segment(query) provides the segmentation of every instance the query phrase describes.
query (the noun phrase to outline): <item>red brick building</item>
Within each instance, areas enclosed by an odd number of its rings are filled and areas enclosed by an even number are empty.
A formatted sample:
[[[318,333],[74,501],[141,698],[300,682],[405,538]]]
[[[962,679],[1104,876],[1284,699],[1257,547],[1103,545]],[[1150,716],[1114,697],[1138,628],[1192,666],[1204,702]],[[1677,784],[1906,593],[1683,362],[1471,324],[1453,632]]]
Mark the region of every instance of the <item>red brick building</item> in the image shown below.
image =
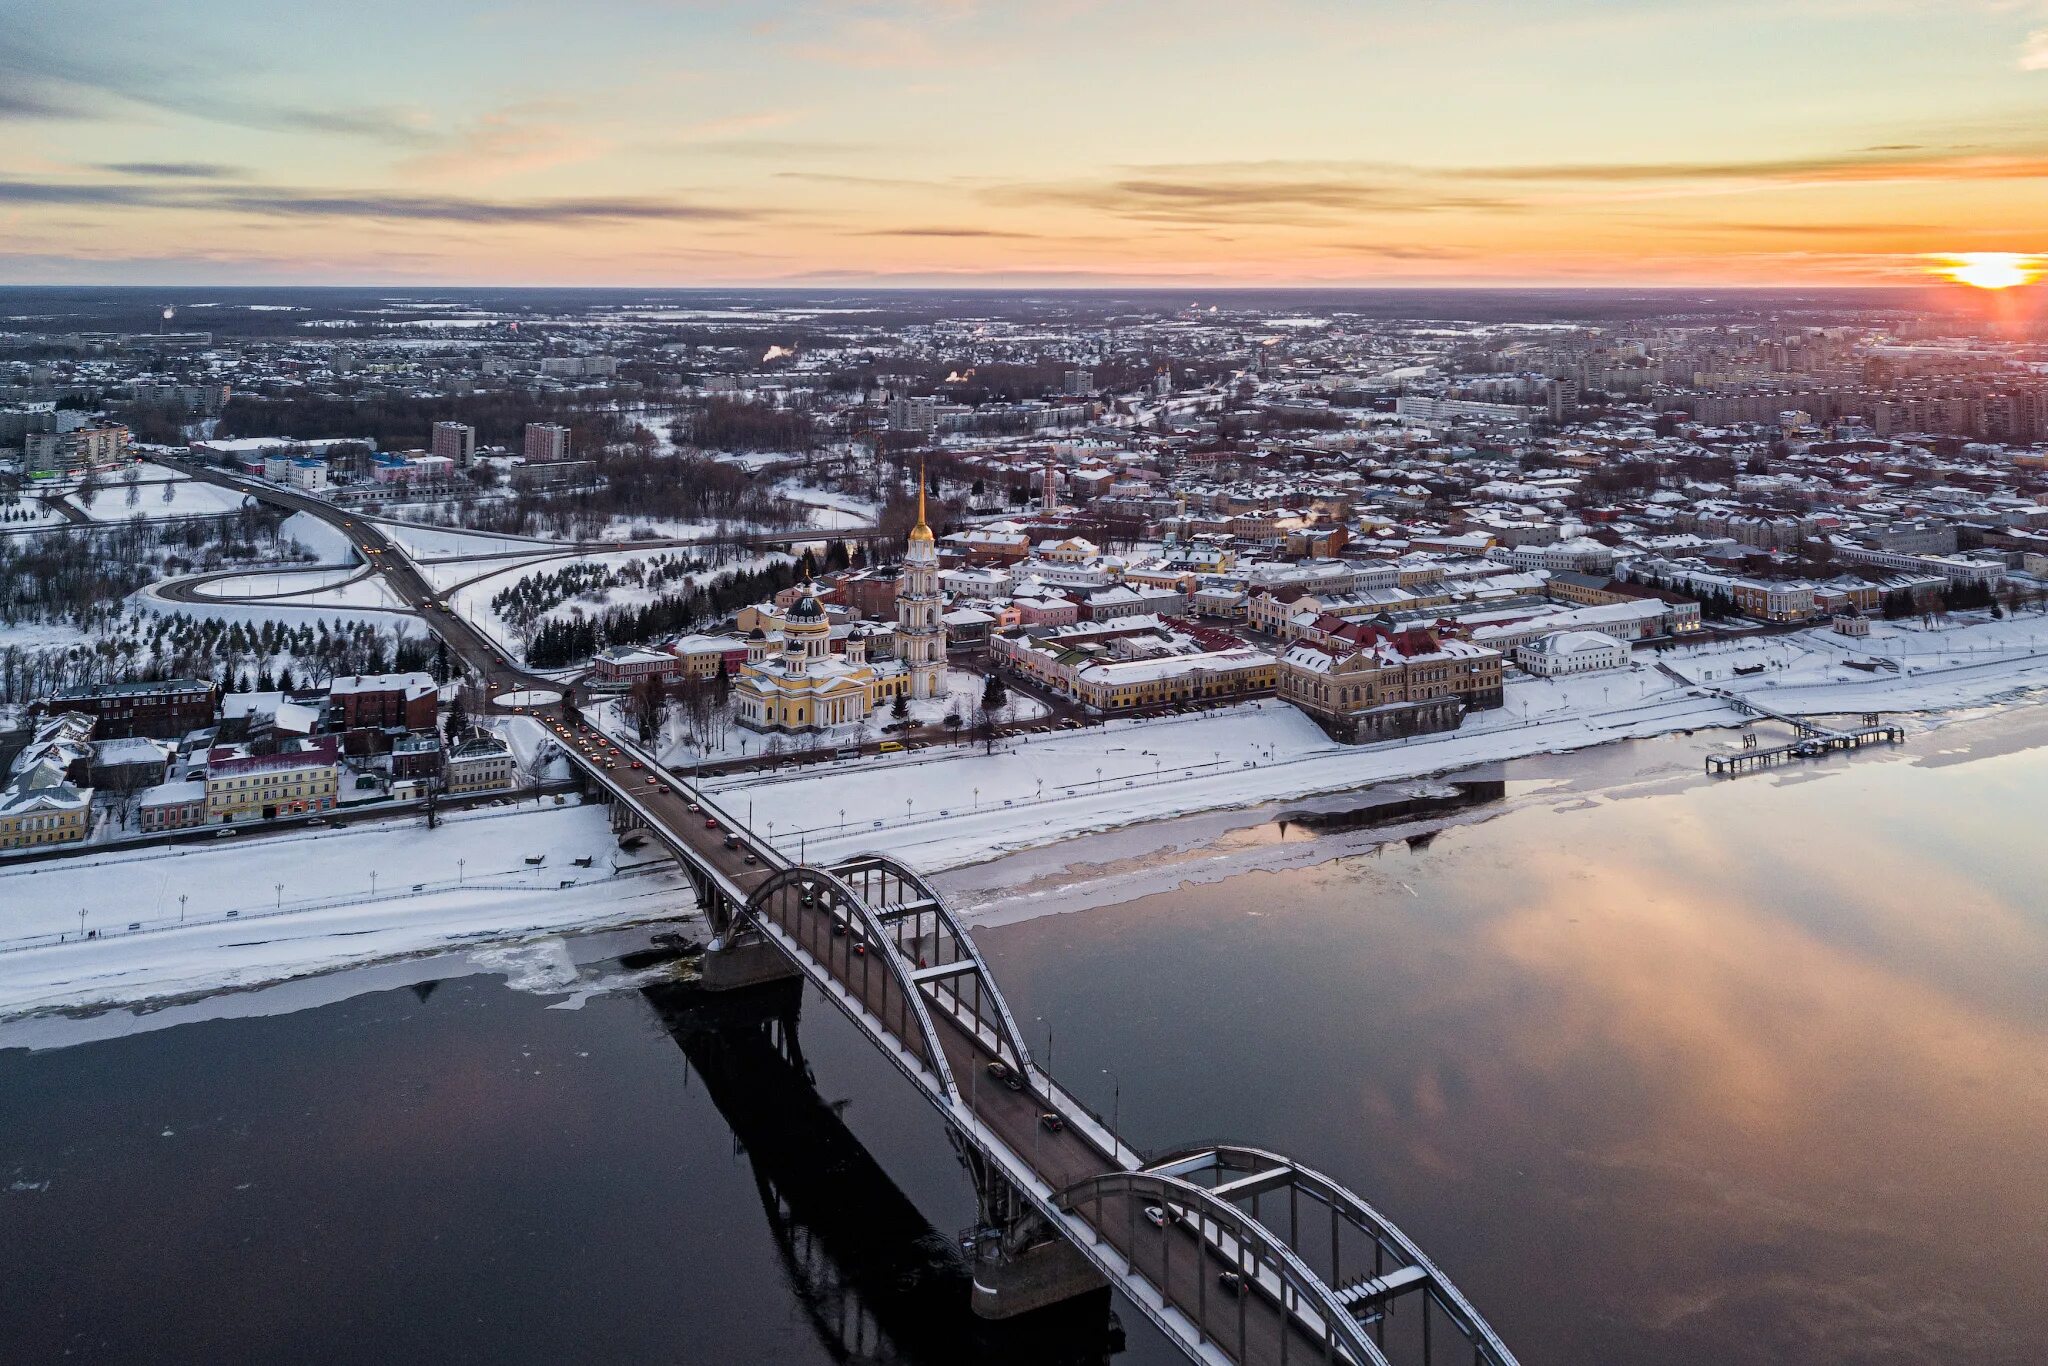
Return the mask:
[[[218,695],[211,681],[180,679],[163,681],[107,684],[66,690],[40,702],[39,709],[44,715],[73,710],[93,717],[97,723],[95,734],[104,739],[137,737],[173,739],[213,723]]]
[[[420,672],[401,674],[338,676],[329,685],[330,700],[336,721],[343,728],[403,728],[409,730],[432,729],[436,722],[439,689],[430,675]]]

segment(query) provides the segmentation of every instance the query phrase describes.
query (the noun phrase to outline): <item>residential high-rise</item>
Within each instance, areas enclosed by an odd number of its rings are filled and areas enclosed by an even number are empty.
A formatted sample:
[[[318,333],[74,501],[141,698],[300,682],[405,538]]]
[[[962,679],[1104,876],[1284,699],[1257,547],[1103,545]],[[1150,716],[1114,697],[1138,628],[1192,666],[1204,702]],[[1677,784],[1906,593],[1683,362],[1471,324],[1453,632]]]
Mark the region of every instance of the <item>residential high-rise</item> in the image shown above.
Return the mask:
[[[917,521],[911,532],[898,583],[898,655],[910,674],[910,697],[923,699],[940,697],[944,693],[945,641],[939,580],[939,565],[934,536],[926,520],[925,472],[920,465]]]
[[[568,460],[570,455],[570,428],[558,424],[528,423],[524,432],[523,455],[528,464],[560,462]]]
[[[450,421],[434,423],[432,430],[432,455],[453,460],[458,466],[466,467],[472,463],[475,451],[475,430],[471,425]]]

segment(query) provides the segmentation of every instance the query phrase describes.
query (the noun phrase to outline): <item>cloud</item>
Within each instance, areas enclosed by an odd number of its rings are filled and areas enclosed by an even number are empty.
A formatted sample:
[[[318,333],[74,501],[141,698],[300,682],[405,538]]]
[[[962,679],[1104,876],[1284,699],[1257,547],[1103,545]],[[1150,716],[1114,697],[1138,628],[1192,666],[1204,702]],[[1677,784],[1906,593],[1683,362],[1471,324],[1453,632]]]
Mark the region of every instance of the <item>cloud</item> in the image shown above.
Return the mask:
[[[85,117],[84,109],[78,102],[66,98],[54,91],[33,86],[30,79],[21,73],[9,73],[11,83],[0,89],[0,121],[9,121],[77,119]]]
[[[1751,181],[1800,182],[1918,180],[2026,179],[2048,176],[2048,154],[2037,148],[1994,151],[1977,148],[1932,149],[1909,144],[1895,144],[1854,152],[1790,158],[1731,161],[1684,161],[1641,163],[1569,163],[1544,165],[1466,167],[1441,172],[1447,176],[1484,181],[1610,184],[1666,181]]]
[[[2048,71],[2048,28],[2041,28],[2029,33],[2024,41],[2018,61],[2020,69],[2028,71]]]
[[[397,167],[401,175],[413,178],[454,179],[486,179],[541,170],[590,159],[605,151],[610,143],[561,122],[532,118],[535,108],[504,109],[485,114],[445,146],[410,158]]]
[[[639,197],[597,197],[517,200],[375,192],[324,192],[239,184],[193,189],[151,184],[0,180],[0,203],[139,208],[308,219],[379,220],[480,225],[554,225],[604,221],[747,222],[763,216],[754,210]]]
[[[162,45],[143,53],[109,51],[102,34],[58,15],[54,6],[51,16],[39,26],[36,18],[8,19],[7,41],[0,44],[0,117],[110,120],[126,106],[138,106],[171,116],[191,118],[259,131],[337,135],[401,145],[425,145],[435,138],[418,115],[387,107],[325,108],[221,96],[222,73],[197,61],[166,62]]]
[[[1190,175],[1176,178],[1144,177],[1096,183],[1003,186],[984,191],[983,197],[994,203],[1025,206],[1059,202],[1141,221],[1204,224],[1221,222],[1276,225],[1320,223],[1363,213],[1412,213],[1451,210],[1501,211],[1522,207],[1515,201],[1495,196],[1440,193],[1408,185],[1335,177],[1281,179],[1231,175],[1211,176]]]
[[[179,179],[230,179],[240,174],[237,168],[211,163],[187,162],[122,162],[98,164],[95,169],[118,175],[146,178]]]
[[[1041,240],[1043,235],[1027,232],[966,226],[908,226],[866,230],[854,235],[880,237]]]

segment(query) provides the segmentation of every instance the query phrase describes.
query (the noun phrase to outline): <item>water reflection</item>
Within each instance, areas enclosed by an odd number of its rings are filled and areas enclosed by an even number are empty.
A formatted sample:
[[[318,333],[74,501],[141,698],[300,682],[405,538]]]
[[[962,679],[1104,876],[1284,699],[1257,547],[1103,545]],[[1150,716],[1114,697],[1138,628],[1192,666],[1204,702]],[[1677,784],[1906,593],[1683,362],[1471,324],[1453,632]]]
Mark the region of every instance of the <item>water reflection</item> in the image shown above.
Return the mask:
[[[832,1361],[852,1363],[1044,1363],[1048,1366],[1103,1366],[1120,1343],[1107,1292],[999,1326],[976,1319],[969,1307],[969,1273],[954,1241],[935,1231],[815,1089],[798,1031],[804,988],[794,980],[742,992],[708,993],[687,985],[652,986],[643,993],[700,1078],[748,1163],[792,1293]]]
[[[1135,1056],[1158,1065],[1122,1090],[1122,1115],[1140,1143],[1213,1132],[1297,1153],[1372,1197],[1431,1251],[1529,1362],[2034,1362],[2048,1341],[2048,919],[2038,895],[2037,816],[2048,796],[2048,755],[2034,750],[1936,770],[1905,763],[1850,765],[1814,783],[1735,782],[1569,811],[1533,807],[1309,870],[1257,873],[1091,913],[987,930],[981,937],[1017,1009],[1057,1019],[1066,1071],[1079,1078]]]

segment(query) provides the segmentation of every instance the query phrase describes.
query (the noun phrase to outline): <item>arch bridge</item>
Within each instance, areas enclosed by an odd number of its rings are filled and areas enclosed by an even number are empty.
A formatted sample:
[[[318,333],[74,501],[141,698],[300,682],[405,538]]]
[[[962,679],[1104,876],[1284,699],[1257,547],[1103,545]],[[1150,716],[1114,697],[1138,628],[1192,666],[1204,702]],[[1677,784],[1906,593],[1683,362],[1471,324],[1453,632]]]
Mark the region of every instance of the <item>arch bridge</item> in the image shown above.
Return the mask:
[[[612,801],[615,829],[643,830],[675,854],[694,884],[714,935],[705,963],[706,984],[737,986],[799,974],[847,1016],[941,1114],[978,1191],[978,1223],[960,1239],[972,1271],[974,1308],[988,1318],[1010,1317],[1112,1284],[1191,1359],[1207,1363],[1348,1362],[1376,1366],[1413,1362],[1514,1366],[1515,1357],[1465,1297],[1395,1224],[1335,1180],[1273,1152],[1223,1144],[1146,1160],[1040,1065],[974,942],[942,895],[913,868],[881,850],[807,865],[791,861],[625,740],[610,743],[644,768],[611,767],[572,736],[572,757]]]

